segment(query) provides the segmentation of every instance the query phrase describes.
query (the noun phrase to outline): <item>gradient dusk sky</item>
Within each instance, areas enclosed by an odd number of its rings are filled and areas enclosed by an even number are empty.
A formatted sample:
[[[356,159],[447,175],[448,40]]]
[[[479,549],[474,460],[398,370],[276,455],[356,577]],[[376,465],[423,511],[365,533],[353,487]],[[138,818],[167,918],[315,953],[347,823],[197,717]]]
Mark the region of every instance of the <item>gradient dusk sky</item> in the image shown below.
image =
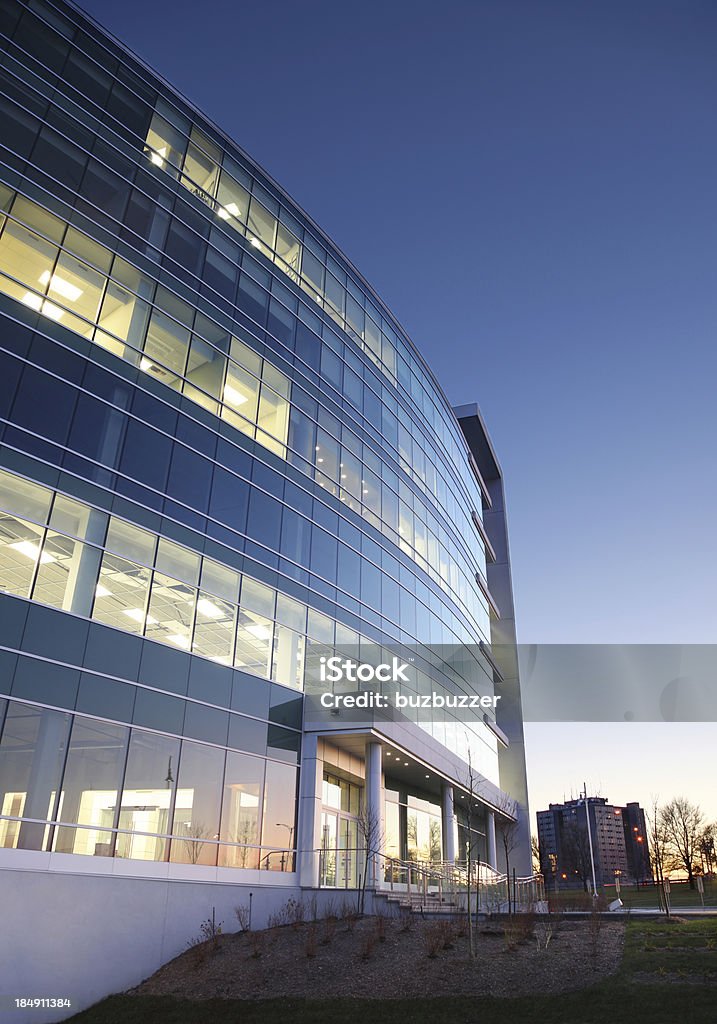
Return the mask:
[[[453,404],[479,402],[506,474],[519,639],[526,642],[711,643],[717,641],[717,456],[717,343],[717,136],[715,132],[717,8],[713,0],[446,0],[440,4],[419,0],[242,0],[210,0],[197,7],[166,0],[84,0],[84,7],[225,129],[314,217],[376,288],[423,352]],[[717,818],[714,766],[717,725],[572,725],[526,725],[532,812],[587,784],[616,802],[686,793]]]

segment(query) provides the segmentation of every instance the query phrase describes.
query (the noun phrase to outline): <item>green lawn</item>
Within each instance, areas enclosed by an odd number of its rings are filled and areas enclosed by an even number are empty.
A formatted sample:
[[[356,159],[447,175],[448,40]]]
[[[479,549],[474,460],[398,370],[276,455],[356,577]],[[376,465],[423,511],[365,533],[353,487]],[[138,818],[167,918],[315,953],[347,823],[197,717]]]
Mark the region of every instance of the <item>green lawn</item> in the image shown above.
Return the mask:
[[[657,888],[653,886],[637,888],[633,885],[623,885],[620,894],[625,909],[652,909],[659,910],[659,897]],[[677,912],[681,909],[702,909],[702,903],[697,889],[691,890],[687,882],[672,882],[670,898],[672,909]],[[548,894],[551,907],[566,909],[590,909],[591,897],[588,893],[574,890]],[[705,880],[704,908],[717,908],[717,880]],[[615,886],[606,886],[601,893],[601,898],[607,904],[616,898]]]
[[[714,1024],[717,1019],[717,920],[702,920],[679,923],[640,920],[627,923],[624,963],[617,975],[588,989],[561,995],[511,999],[467,998],[404,1000],[279,1000],[261,1001],[215,1000],[196,1002],[160,997],[136,997],[114,996],[71,1019],[78,1024],[285,1024],[337,1024],[346,1020],[376,1024],[579,1024],[671,1024]]]

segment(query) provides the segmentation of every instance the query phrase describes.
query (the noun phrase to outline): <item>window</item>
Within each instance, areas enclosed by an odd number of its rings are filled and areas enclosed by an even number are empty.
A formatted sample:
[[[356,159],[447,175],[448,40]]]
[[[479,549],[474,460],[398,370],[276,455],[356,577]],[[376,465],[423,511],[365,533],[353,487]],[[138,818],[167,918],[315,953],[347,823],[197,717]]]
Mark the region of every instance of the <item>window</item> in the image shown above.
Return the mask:
[[[28,521],[31,517],[42,524],[47,522],[51,497],[51,491],[4,472],[0,472],[0,589],[7,593],[28,597],[40,556],[44,531],[41,526]],[[44,561],[45,565],[51,556],[46,555]]]
[[[140,368],[145,372],[149,373],[175,389],[179,389],[180,383],[178,379],[184,372],[189,344],[189,330],[158,310],[153,310],[144,346],[144,356],[140,361]]]
[[[49,828],[43,823],[52,818],[59,786],[71,715],[34,707],[17,702],[11,702],[6,715],[0,747],[0,815],[17,818],[22,817],[40,820],[23,822],[0,819],[0,847],[40,850],[45,849]]]
[[[270,674],[274,621],[275,591],[258,582],[245,577],[242,582],[234,664],[237,668],[244,668],[251,673],[268,678]]]
[[[280,593],[277,597],[276,622],[272,666],[272,679],[297,689],[303,689],[306,619],[306,606]]]
[[[147,860],[166,860],[167,840],[155,833],[167,834],[178,763],[179,741],[133,728],[130,743],[119,817],[119,828],[123,830],[117,837],[116,856]]]
[[[295,827],[297,770],[293,766],[267,760],[266,767],[266,779],[264,793],[264,806],[262,836],[262,867],[270,870],[293,871],[293,850],[296,845]],[[274,852],[265,848],[280,848]]]
[[[242,225],[246,223],[249,207],[249,194],[245,188],[237,182],[226,172],[222,170],[219,181],[217,213],[220,219],[224,221],[237,230],[242,230]]]
[[[247,225],[247,236],[252,246],[259,249],[266,255],[273,255],[275,244],[277,223],[275,217],[253,196],[249,208],[249,215]]]
[[[286,443],[288,435],[289,411],[289,382],[286,377],[265,361],[257,423],[258,427],[257,440],[283,458],[286,456]]]
[[[243,432],[254,436],[258,408],[259,392],[259,378],[261,374],[261,360],[259,356],[236,338],[231,338],[231,358],[227,366],[227,373],[222,395],[223,399],[222,417]]]
[[[225,753],[221,749],[197,743],[183,741],[182,746],[172,831],[171,861],[194,864],[216,865],[218,847],[221,794]]]
[[[8,220],[0,240],[0,273],[8,276],[3,280],[2,289],[6,294],[18,299],[28,306],[55,320],[61,320],[64,312],[57,303],[43,298],[47,293],[54,265],[59,251],[57,247],[20,224]],[[17,279],[11,282],[10,277]]]
[[[226,761],[220,835],[223,843],[238,844],[233,846],[220,846],[219,862],[220,866],[247,868],[257,868],[259,863],[259,844],[261,803],[265,763],[262,759],[228,750]]]
[[[150,569],[133,561],[140,558],[150,566],[153,561],[156,538],[142,530],[116,519],[112,519],[107,538],[107,548],[102,559],[92,615],[94,619],[127,631],[142,633],[145,625],[147,597],[149,591]]]
[[[114,850],[114,835],[110,830],[113,826],[122,779],[129,728],[75,716],[73,724],[58,812],[58,820],[90,826],[86,828],[57,827],[53,848],[55,852],[105,856],[111,856]]]
[[[186,140],[180,131],[159,115],[155,113],[147,136],[145,150],[151,164],[172,174],[176,177],[178,169],[181,165],[186,145]]]
[[[216,192],[218,180],[221,154],[218,148],[214,145],[195,128],[193,127],[183,167],[183,173],[179,182],[204,202],[210,204]]]

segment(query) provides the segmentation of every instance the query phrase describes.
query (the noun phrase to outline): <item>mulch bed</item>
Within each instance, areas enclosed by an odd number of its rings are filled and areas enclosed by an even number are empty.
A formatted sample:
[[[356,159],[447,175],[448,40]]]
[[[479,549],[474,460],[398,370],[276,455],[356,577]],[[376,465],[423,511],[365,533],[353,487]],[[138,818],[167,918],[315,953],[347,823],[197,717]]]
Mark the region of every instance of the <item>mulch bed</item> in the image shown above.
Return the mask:
[[[616,972],[621,962],[624,938],[624,922],[603,920],[598,930],[591,920],[559,920],[545,948],[546,924],[526,920],[512,924],[503,919],[479,923],[476,938],[477,958],[471,959],[464,921],[448,927],[446,921],[423,920],[415,915],[410,920],[365,918],[285,925],[260,932],[228,934],[189,949],[128,993],[134,995],[169,995],[199,1000],[214,998],[253,999],[290,997],[327,998],[333,997],[390,998],[479,994],[506,997],[544,993],[561,993],[586,987]]]

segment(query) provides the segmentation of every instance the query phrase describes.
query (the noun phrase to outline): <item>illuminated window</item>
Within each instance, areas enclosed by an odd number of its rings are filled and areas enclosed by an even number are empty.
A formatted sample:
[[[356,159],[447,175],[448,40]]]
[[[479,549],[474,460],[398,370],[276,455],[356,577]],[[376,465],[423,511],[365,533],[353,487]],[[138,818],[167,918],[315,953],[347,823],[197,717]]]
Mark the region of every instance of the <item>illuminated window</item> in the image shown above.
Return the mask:
[[[151,164],[170,173],[176,178],[178,169],[181,165],[187,141],[180,131],[159,115],[155,113],[146,139],[145,152]]]
[[[247,190],[230,176],[226,171],[222,171],[219,180],[219,186],[217,196],[217,213],[220,219],[225,221],[237,230],[242,230],[242,225],[246,223],[249,209],[249,194]]]
[[[150,566],[153,560],[156,538],[142,530],[114,518],[108,531],[107,546],[110,550],[105,552],[101,563],[99,580],[96,589],[92,617],[108,625],[135,633],[143,633],[147,614],[146,610],[151,572],[143,565],[137,564],[133,559],[141,559]]]
[[[129,728],[75,716],[63,779],[58,817],[62,821],[92,826],[88,828],[59,827],[55,832],[54,845],[55,852],[103,856],[111,856],[114,848],[113,824],[122,778]]]
[[[259,249],[266,255],[272,255],[275,248],[275,244],[277,224],[276,218],[258,201],[256,197],[252,197],[249,209],[249,215],[247,225],[247,237],[252,246]]]
[[[23,480],[8,473],[0,472],[0,588],[5,592],[25,597],[29,596],[30,590],[41,553],[44,530],[42,526],[29,521],[31,517],[41,524],[46,523],[51,499],[51,492],[42,487]],[[42,563],[47,564],[51,557],[48,553]]]
[[[178,765],[179,740],[138,730],[132,730],[120,810],[119,827],[122,831],[117,837],[116,856],[147,860],[167,860],[167,840],[156,833],[168,833],[169,814]]]
[[[218,181],[221,156],[219,149],[197,130],[193,127],[183,166],[183,173],[179,182],[205,202],[213,206],[212,200],[216,192]]]

